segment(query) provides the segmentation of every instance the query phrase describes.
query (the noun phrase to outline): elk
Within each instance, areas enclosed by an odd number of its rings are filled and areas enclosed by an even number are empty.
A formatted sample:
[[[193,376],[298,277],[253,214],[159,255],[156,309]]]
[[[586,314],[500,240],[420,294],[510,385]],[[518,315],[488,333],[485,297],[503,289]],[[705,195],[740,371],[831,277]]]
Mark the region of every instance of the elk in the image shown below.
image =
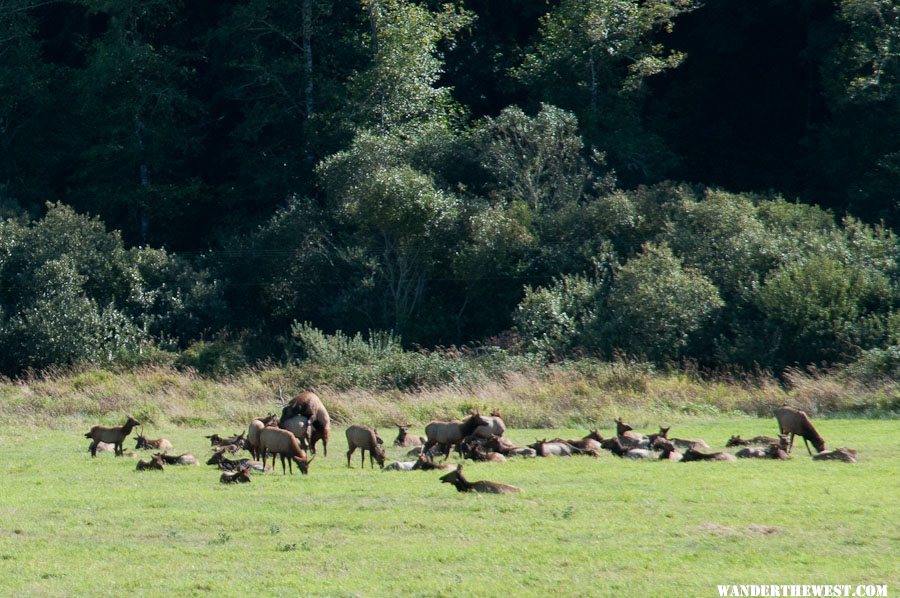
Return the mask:
[[[153,455],[150,461],[141,460],[137,462],[136,469],[137,471],[152,470],[164,470],[163,462],[162,458],[158,455]]]
[[[205,463],[208,465],[217,465],[219,469],[227,471],[236,471],[242,467],[246,467],[258,471],[263,472],[272,471],[272,467],[264,464],[259,461],[255,461],[245,458],[234,460],[226,458],[220,453],[216,453]]]
[[[680,461],[683,459],[683,454],[677,450],[674,444],[666,438],[659,436],[654,441],[650,447],[655,451],[660,451],[659,460]]]
[[[244,432],[228,437],[222,437],[216,433],[205,437],[210,440],[211,446],[215,447],[219,447],[231,445],[237,445],[238,449],[243,448],[244,440]]]
[[[548,441],[544,439],[542,440],[536,440],[536,442],[528,445],[528,447],[534,449],[537,456],[541,457],[556,456],[570,456],[581,451],[563,441]]]
[[[607,449],[617,456],[625,458],[638,459],[657,458],[657,455],[652,451],[646,448],[635,448],[629,447],[623,444],[620,436],[602,442],[602,447]]]
[[[242,466],[238,471],[232,472],[223,472],[220,477],[220,483],[226,484],[235,483],[250,483],[251,481],[248,468]]]
[[[491,437],[486,440],[484,446],[490,450],[504,455],[508,457],[513,456],[536,457],[537,453],[533,448],[527,447],[517,447],[507,439],[492,435]]]
[[[245,445],[255,460],[259,458],[259,451],[258,447],[259,441],[259,432],[267,426],[277,425],[277,418],[273,413],[265,417],[253,419],[248,426]]]
[[[143,425],[141,431],[136,438],[136,450],[144,449],[145,450],[153,450],[164,451],[172,449],[173,447],[172,443],[168,440],[164,438],[154,439],[149,439],[143,435]]]
[[[857,451],[849,448],[841,447],[836,449],[820,452],[811,458],[814,460],[837,460],[849,463],[857,463]]]
[[[358,425],[350,425],[346,431],[346,436],[349,449],[347,452],[347,460],[348,468],[351,467],[350,460],[354,451],[359,447],[361,455],[361,468],[364,468],[365,451],[369,451],[370,461],[370,467],[374,469],[374,461],[378,462],[380,467],[384,467],[385,459],[385,454],[380,445],[383,444],[376,431],[368,426]]]
[[[396,424],[398,428],[398,433],[397,438],[393,441],[393,446],[402,447],[406,447],[421,446],[425,444],[426,440],[425,436],[412,436],[408,434],[408,431],[411,426],[408,424]]]
[[[634,431],[632,427],[624,423],[623,419],[620,417],[615,420],[617,432],[617,436],[621,439],[623,446],[634,448],[645,448],[649,447],[650,442],[647,436]]]
[[[505,484],[487,481],[468,482],[463,475],[463,467],[460,463],[455,470],[445,475],[440,478],[441,483],[449,483],[454,485],[459,492],[472,492],[502,494],[507,493],[515,493],[520,492],[519,488]]]
[[[114,444],[110,443],[102,442],[98,442],[96,448],[96,452],[114,452],[115,448]],[[90,453],[90,446],[88,450]]]
[[[417,461],[395,461],[382,468],[382,472],[391,471],[412,471]]]
[[[758,445],[768,445],[774,443],[779,443],[778,439],[766,436],[757,436],[747,440],[742,439],[740,435],[732,435],[725,445],[727,447],[741,446]]]
[[[197,459],[192,454],[186,453],[179,455],[168,455],[165,453],[156,453],[152,457],[161,459],[165,464],[172,465],[198,465],[199,463]]]
[[[465,440],[459,445],[465,457],[477,461],[484,461],[500,463],[506,462],[506,458],[502,453],[494,451],[485,451],[486,445],[472,436],[469,440]],[[495,435],[493,438],[497,438]]]
[[[311,392],[303,392],[286,404],[282,401],[283,405],[282,414],[279,420],[279,427],[283,428],[286,420],[297,415],[301,415],[307,418],[311,427],[309,445],[311,452],[316,453],[316,446],[317,441],[322,440],[324,454],[327,456],[327,444],[330,437],[330,417],[327,410],[317,395]]]
[[[495,410],[491,414],[490,416],[481,416],[485,423],[474,430],[472,434],[473,435],[479,438],[486,439],[492,435],[501,436],[505,433],[506,426],[499,411]]]
[[[310,434],[312,430],[309,419],[307,417],[298,414],[286,419],[283,424],[278,426],[283,429],[288,430],[296,436],[301,446],[305,450],[309,449]]]
[[[683,462],[700,461],[735,461],[736,457],[733,455],[722,451],[713,453],[703,453],[690,446],[685,452],[682,460]]]
[[[305,452],[300,446],[296,438],[291,432],[273,427],[266,427],[259,433],[259,450],[262,455],[264,468],[269,453],[273,454],[273,469],[275,462],[275,454],[280,457],[284,475],[287,473],[285,469],[285,462],[287,458],[288,468],[292,474],[292,461],[296,463],[301,473],[307,476],[309,461]]]
[[[790,441],[787,448],[787,452],[790,453],[793,443],[795,435],[800,435],[803,439],[809,454],[812,455],[811,451],[809,447],[811,441],[819,454],[825,450],[825,442],[815,429],[805,412],[784,405],[780,408],[775,410],[774,414],[779,426],[780,434],[790,434]]]
[[[431,456],[426,453],[422,453],[418,457],[411,470],[419,470],[426,471],[451,469],[454,465],[446,463],[435,464]]]
[[[602,447],[601,446],[602,438],[597,434],[596,430],[590,430],[588,434],[580,439],[565,440],[566,443],[580,450],[586,454],[598,455]]]
[[[122,456],[124,453],[123,445],[124,441],[134,428],[141,423],[130,416],[127,416],[127,421],[121,426],[114,427],[98,425],[92,426],[89,432],[84,435],[86,438],[93,439],[89,449],[92,457],[96,456],[97,445],[101,442],[110,443],[114,445],[114,452],[116,456]]]
[[[444,448],[445,461],[449,456],[451,445],[458,445],[462,440],[470,435],[479,427],[485,425],[485,421],[477,412],[459,421],[443,422],[433,421],[426,425],[425,430],[427,441],[423,448],[424,453],[428,451],[434,446],[439,444]]]

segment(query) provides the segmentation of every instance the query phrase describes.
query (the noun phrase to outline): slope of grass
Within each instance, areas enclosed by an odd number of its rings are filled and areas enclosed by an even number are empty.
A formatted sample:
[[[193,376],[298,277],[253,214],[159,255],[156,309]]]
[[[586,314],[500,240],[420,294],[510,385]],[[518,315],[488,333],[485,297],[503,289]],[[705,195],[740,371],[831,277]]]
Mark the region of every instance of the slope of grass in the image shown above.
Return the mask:
[[[831,446],[848,446],[860,450],[860,464],[812,462],[800,444],[790,462],[684,463],[622,461],[613,457],[515,460],[503,465],[466,464],[469,479],[490,479],[522,487],[519,496],[464,495],[438,482],[436,472],[382,472],[345,466],[343,430],[336,429],[328,456],[314,459],[309,476],[255,475],[251,484],[231,487],[218,484],[218,472],[205,466],[136,473],[134,459],[101,455],[91,460],[80,426],[57,430],[0,425],[2,492],[0,496],[0,559],[7,574],[0,576],[0,595],[72,595],[137,593],[155,595],[299,593],[303,595],[577,595],[715,595],[716,583],[885,583],[894,591],[900,583],[900,535],[898,434],[895,421],[828,419],[818,425]],[[720,447],[731,434],[773,434],[773,419],[686,417],[672,429],[672,435],[703,438]],[[205,434],[238,431],[229,427],[164,426],[151,431],[171,439],[177,449],[205,457],[209,452]],[[541,436],[584,434],[582,429],[545,430],[511,429],[507,434],[522,444]],[[391,448],[390,457],[400,458],[404,450]]]

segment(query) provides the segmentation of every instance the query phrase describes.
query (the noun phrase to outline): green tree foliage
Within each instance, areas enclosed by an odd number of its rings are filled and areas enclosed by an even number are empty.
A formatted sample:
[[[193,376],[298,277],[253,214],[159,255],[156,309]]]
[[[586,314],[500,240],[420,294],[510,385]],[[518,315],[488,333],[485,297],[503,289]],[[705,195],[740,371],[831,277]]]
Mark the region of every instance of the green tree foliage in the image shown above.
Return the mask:
[[[98,219],[85,217],[60,204],[51,204],[45,217],[29,226],[8,220],[0,224],[0,317],[0,333],[5,349],[0,356],[0,372],[17,373],[26,368],[40,369],[54,365],[67,365],[82,362],[109,363],[138,352],[142,342],[150,339],[177,344],[189,340],[217,322],[216,308],[221,309],[221,288],[204,272],[198,272],[176,257],[159,250],[145,249],[126,250],[118,233],[109,233]]]
[[[724,305],[715,286],[698,271],[685,267],[666,245],[645,245],[641,253],[627,262],[616,275],[609,297],[609,344],[630,354],[641,355],[653,360],[677,359],[683,356],[694,334],[702,329]]]
[[[587,138],[598,147],[609,152],[613,165],[621,165],[623,172],[639,171],[645,176],[662,174],[670,157],[657,139],[644,129],[640,113],[645,79],[678,66],[684,58],[683,53],[667,49],[654,38],[658,32],[671,30],[678,15],[694,8],[694,0],[657,0],[639,3],[623,0],[592,2],[588,0],[564,0],[543,19],[539,38],[528,53],[518,73],[519,77],[539,99],[576,112],[585,129]]]

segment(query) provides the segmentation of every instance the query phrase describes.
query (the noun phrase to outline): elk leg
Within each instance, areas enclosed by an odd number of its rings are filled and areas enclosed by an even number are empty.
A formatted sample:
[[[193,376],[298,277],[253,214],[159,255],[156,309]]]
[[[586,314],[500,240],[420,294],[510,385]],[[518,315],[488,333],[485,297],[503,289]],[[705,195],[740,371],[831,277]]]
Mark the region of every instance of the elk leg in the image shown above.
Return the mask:
[[[355,448],[352,448],[348,450],[347,455],[347,464],[348,468],[351,468],[351,457],[353,453],[355,450]]]
[[[809,445],[808,440],[805,436],[804,438],[804,442],[806,446],[808,452],[811,457],[812,455]]]

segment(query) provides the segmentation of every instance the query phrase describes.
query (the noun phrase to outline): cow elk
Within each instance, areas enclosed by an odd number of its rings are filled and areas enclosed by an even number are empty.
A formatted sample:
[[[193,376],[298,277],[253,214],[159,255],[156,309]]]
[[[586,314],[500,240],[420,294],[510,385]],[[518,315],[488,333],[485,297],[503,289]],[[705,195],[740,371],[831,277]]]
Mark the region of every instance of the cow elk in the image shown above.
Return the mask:
[[[425,430],[427,441],[422,450],[426,452],[439,443],[444,449],[445,461],[448,457],[452,446],[457,445],[465,438],[472,434],[477,428],[487,423],[477,412],[459,421],[444,422],[438,421],[433,421],[426,425]]]
[[[251,480],[248,468],[244,467],[234,472],[223,472],[220,477],[220,483],[226,484],[237,483],[250,483]]]
[[[374,461],[378,462],[380,467],[384,467],[385,459],[385,454],[381,446],[383,442],[378,436],[376,431],[368,426],[358,425],[350,425],[346,431],[346,437],[348,445],[347,458],[347,465],[350,467],[351,456],[356,449],[360,449],[361,459],[361,467],[364,468],[365,456],[365,452],[369,450],[370,462],[370,467],[374,468]]]
[[[137,462],[136,469],[137,471],[154,470],[164,470],[163,462],[162,458],[158,455],[153,455],[150,461],[141,460]]]
[[[85,438],[90,438],[92,442],[89,448],[92,457],[96,457],[97,445],[101,442],[109,443],[114,445],[114,452],[116,456],[122,456],[124,453],[123,445],[124,441],[134,428],[141,423],[128,415],[126,423],[121,426],[114,426],[114,427],[98,425],[92,426],[89,432],[85,434]]]
[[[309,442],[309,447],[312,453],[316,454],[316,443],[320,440],[322,441],[324,455],[327,456],[327,446],[330,436],[331,429],[330,424],[330,417],[327,410],[317,395],[311,392],[303,392],[283,406],[282,413],[278,424],[282,428],[287,420],[297,415],[301,415],[307,419],[311,428]]]
[[[296,463],[301,473],[307,476],[308,472],[308,466],[311,461],[307,459],[305,451],[301,448],[297,439],[291,432],[273,427],[266,427],[259,434],[259,449],[263,459],[263,466],[265,467],[268,453],[273,455],[273,469],[275,462],[275,454],[280,457],[283,471],[283,475],[287,473],[285,466],[285,460],[287,460],[287,467],[292,474],[292,462]]]
[[[409,435],[408,431],[411,426],[408,424],[396,424],[398,428],[398,434],[393,443],[393,446],[400,447],[413,447],[425,445],[426,440],[425,436]]]
[[[812,455],[809,445],[811,441],[819,454],[825,450],[825,442],[815,429],[805,412],[799,410],[785,405],[775,410],[774,414],[779,426],[779,434],[790,434],[790,439],[787,450],[789,454],[792,447],[795,435],[800,435],[803,439],[809,454]]]
[[[520,492],[519,488],[505,484],[487,481],[482,481],[470,482],[463,476],[463,465],[459,464],[455,470],[445,475],[440,478],[441,483],[449,483],[455,486],[459,492],[471,492],[501,494],[514,493]]]

